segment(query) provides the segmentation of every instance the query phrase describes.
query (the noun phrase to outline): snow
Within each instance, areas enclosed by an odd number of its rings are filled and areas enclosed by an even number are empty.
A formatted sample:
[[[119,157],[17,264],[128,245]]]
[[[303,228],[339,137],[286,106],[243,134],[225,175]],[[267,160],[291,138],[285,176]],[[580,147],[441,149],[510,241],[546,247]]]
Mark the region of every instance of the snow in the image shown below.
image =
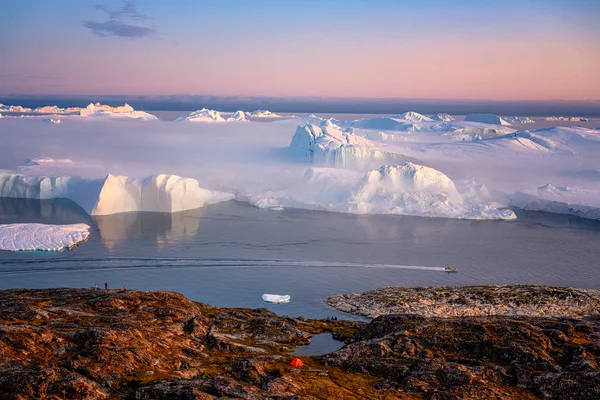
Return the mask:
[[[127,104],[122,105],[124,106],[112,107],[107,105],[103,105],[99,103],[89,104],[86,108],[79,110],[79,116],[89,118],[93,117],[97,118],[126,119],[134,119],[147,121],[159,119],[155,116],[145,112],[135,110]]]
[[[14,224],[0,225],[0,250],[11,251],[59,251],[68,250],[89,238],[89,231],[90,227],[86,224],[56,225],[51,225],[32,223],[24,223],[22,224]]]
[[[476,122],[488,124],[503,125],[510,125],[510,123],[501,117],[497,115],[493,114],[479,113],[471,114],[466,116],[465,121]]]

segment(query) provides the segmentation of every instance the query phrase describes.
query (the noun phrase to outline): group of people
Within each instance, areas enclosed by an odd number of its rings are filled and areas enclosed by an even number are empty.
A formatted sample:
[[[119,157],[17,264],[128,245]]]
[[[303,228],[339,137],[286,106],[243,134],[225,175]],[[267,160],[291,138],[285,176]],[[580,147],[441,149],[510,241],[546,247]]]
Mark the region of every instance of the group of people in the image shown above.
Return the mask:
[[[328,321],[337,321],[338,319],[337,317],[333,316],[329,317],[329,316],[325,319]]]

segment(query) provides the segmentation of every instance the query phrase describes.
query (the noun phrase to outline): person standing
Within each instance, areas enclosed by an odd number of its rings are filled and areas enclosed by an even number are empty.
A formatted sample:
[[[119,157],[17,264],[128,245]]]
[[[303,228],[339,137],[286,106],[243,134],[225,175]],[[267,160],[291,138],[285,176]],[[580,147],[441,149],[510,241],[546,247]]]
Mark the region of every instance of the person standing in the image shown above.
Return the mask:
[[[107,283],[106,282],[104,286],[106,291],[108,288]]]

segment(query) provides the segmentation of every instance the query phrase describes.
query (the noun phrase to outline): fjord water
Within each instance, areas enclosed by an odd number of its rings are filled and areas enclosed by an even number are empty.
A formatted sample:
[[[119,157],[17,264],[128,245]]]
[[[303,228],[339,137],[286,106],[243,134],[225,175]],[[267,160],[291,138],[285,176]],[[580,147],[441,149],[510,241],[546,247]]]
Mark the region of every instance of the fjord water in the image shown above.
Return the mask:
[[[92,218],[72,202],[61,200],[33,200],[0,198],[0,223],[32,222],[61,224],[85,222],[92,226],[90,240],[72,251],[60,253],[24,252],[18,253],[0,252],[0,288],[85,287],[108,284],[110,288],[130,288],[144,290],[170,290],[180,292],[194,300],[227,307],[266,307],[279,314],[313,317],[344,316],[325,305],[322,300],[329,295],[369,290],[384,286],[503,284],[545,284],[600,289],[600,222],[558,215],[517,211],[518,221],[474,221],[400,216],[356,215],[289,209],[281,211],[261,210],[244,203],[227,202],[175,214],[149,213],[128,213]],[[263,293],[291,294],[292,302],[281,305],[267,305],[260,300]],[[456,267],[459,273],[447,274],[438,267]]]

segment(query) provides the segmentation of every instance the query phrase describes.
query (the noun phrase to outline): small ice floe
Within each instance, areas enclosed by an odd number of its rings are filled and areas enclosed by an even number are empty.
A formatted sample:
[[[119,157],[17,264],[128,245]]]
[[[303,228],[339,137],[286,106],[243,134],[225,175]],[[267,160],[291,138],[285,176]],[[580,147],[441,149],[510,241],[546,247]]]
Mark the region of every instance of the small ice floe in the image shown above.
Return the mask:
[[[288,295],[268,294],[263,294],[262,297],[263,301],[270,303],[280,304],[283,303],[287,303],[290,301],[291,297]]]
[[[32,223],[23,223],[21,224],[14,224],[0,225],[0,250],[15,251],[59,251],[70,250],[88,239],[89,235],[90,226],[82,223],[78,224],[64,225],[51,225]]]

